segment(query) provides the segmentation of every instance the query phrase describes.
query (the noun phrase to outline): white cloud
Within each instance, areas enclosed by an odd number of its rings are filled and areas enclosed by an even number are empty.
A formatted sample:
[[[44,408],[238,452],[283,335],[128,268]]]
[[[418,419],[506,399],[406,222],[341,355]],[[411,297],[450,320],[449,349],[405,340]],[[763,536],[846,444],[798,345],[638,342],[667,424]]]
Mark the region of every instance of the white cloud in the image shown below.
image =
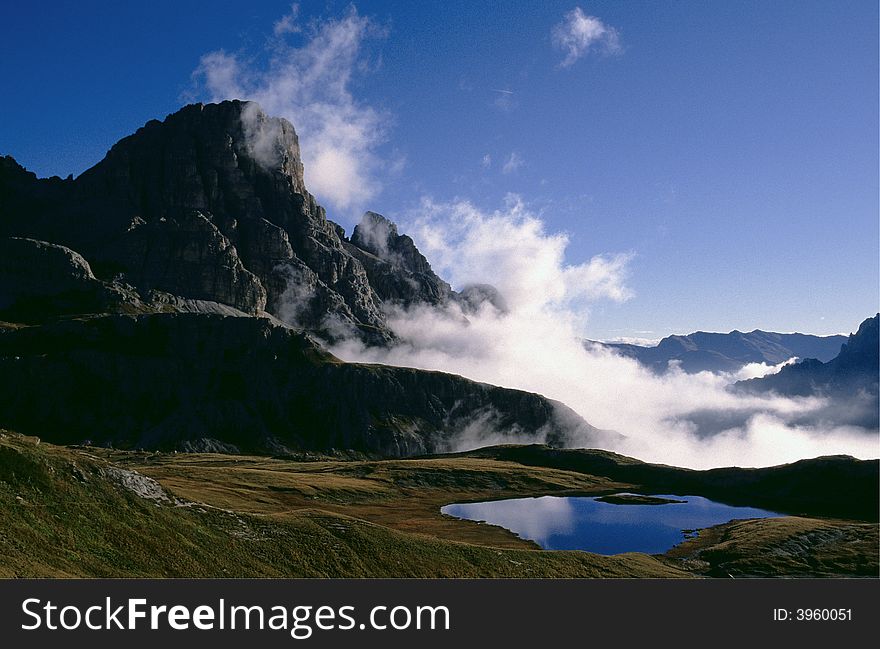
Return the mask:
[[[798,357],[793,357],[776,365],[772,365],[765,363],[749,363],[743,366],[733,377],[737,380],[746,380],[756,378],[760,378],[778,373],[784,367],[788,365],[793,364],[798,361]]]
[[[660,342],[661,338],[649,338],[638,336],[620,336],[603,340],[600,342],[611,343],[619,343],[635,345],[645,347],[654,347]]]
[[[567,68],[588,53],[591,49],[595,49],[605,54],[620,54],[622,50],[618,31],[598,18],[586,15],[580,7],[577,7],[566,13],[563,20],[553,28],[551,36],[554,46],[566,54],[560,65]]]
[[[297,33],[301,32],[301,27],[296,23],[299,13],[299,4],[295,3],[291,5],[290,13],[285,15],[273,24],[273,33],[277,38],[286,34]]]
[[[523,166],[524,161],[520,154],[516,152],[512,152],[506,160],[502,168],[502,172],[505,174],[513,173]]]
[[[860,429],[802,423],[826,404],[822,399],[740,395],[727,390],[735,376],[707,373],[687,374],[676,368],[659,377],[635,361],[598,347],[586,349],[581,341],[589,335],[585,314],[596,300],[622,301],[633,295],[626,283],[631,253],[598,255],[583,263],[571,264],[564,258],[569,239],[563,234],[547,232],[543,222],[515,195],[500,209],[486,213],[465,200],[446,204],[425,200],[403,225],[438,272],[459,289],[474,282],[496,285],[509,308],[503,313],[486,303],[477,313],[464,314],[455,304],[442,309],[423,307],[392,312],[388,321],[403,342],[390,349],[366,348],[352,340],[331,349],[342,359],[376,362],[450,372],[492,384],[536,392],[567,404],[592,425],[625,433],[626,438],[611,444],[611,449],[645,460],[699,468],[718,466],[767,466],[820,455],[843,453],[861,457],[876,457],[877,437]],[[501,440],[492,426],[478,420],[461,441],[462,448]],[[591,442],[574,437],[568,443],[576,448]]]
[[[595,256],[582,264],[568,264],[565,260],[565,251],[569,243],[568,236],[562,233],[546,233],[543,221],[530,211],[519,196],[511,194],[506,197],[504,208],[490,213],[483,212],[468,201],[440,203],[424,198],[407,228],[436,271],[458,288],[477,283],[488,283],[497,287],[510,305],[529,311],[539,311],[550,305],[583,307],[586,301],[601,299],[624,301],[633,296],[626,284],[631,253]]]
[[[487,169],[491,167],[492,160],[491,155],[487,153],[488,154],[485,154],[481,160],[481,164],[482,168]]]
[[[284,37],[302,31],[296,22],[298,8],[295,4],[290,13],[274,24],[275,37],[267,46],[268,61],[264,68],[257,67],[246,57],[221,51],[211,52],[203,56],[194,76],[203,94],[212,101],[235,98],[255,100],[269,115],[285,117],[293,123],[300,137],[307,187],[322,201],[327,201],[340,210],[358,211],[382,188],[376,173],[385,166],[376,153],[377,147],[384,142],[388,118],[384,113],[355,99],[350,90],[351,79],[365,69],[364,43],[370,39],[384,37],[385,31],[368,17],[360,16],[353,7],[341,18],[312,22],[298,47],[288,43]]]

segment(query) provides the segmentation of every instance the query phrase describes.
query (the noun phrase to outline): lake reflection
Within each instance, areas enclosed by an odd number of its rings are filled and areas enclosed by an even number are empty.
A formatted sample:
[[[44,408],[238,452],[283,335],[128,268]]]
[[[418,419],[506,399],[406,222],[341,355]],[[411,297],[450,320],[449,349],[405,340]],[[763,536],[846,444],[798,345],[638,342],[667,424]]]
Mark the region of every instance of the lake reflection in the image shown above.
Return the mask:
[[[707,527],[738,519],[775,517],[781,514],[755,508],[729,506],[697,496],[658,495],[657,497],[687,501],[683,503],[651,504],[611,504],[587,497],[543,497],[448,505],[441,509],[442,513],[459,518],[490,523],[510,530],[522,538],[532,540],[546,550],[581,550],[608,555],[626,552],[662,553],[684,540],[684,531]]]

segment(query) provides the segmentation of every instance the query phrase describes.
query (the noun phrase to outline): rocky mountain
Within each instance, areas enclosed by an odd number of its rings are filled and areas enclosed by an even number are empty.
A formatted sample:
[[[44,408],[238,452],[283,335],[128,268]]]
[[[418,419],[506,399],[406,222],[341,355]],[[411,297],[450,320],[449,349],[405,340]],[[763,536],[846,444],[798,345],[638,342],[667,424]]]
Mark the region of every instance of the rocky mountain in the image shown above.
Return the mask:
[[[356,334],[368,344],[386,344],[395,338],[385,322],[384,311],[387,304],[440,303],[454,297],[450,286],[437,277],[409,237],[398,235],[395,225],[380,215],[368,212],[350,240],[306,189],[297,134],[289,121],[265,115],[254,102],[229,101],[217,104],[187,106],[161,122],[154,120],[114,145],[103,160],[77,178],[38,179],[9,157],[0,159],[0,238],[25,238],[67,247],[87,260],[97,280],[131,287],[145,300],[153,290],[186,299],[223,304],[250,315],[265,312],[328,340]]]
[[[862,426],[868,428],[877,428],[880,423],[880,387],[877,382],[880,371],[880,313],[861,323],[857,331],[849,337],[837,356],[827,362],[812,358],[784,367],[776,374],[734,384],[737,390],[755,393],[775,393],[788,396],[821,396],[830,397],[832,401],[826,412],[827,418],[838,423]]]
[[[395,224],[379,214],[367,212],[354,230],[350,240],[344,241],[344,246],[364,266],[370,283],[382,301],[394,303],[407,307],[419,302],[437,305],[449,301],[453,294],[451,286],[436,275],[427,260],[418,250],[409,236],[399,235]]]
[[[390,345],[396,340],[385,319],[391,307],[459,303],[465,312],[488,302],[503,309],[503,300],[492,287],[471,287],[459,294],[436,275],[410,238],[385,217],[369,211],[349,238],[306,190],[297,135],[289,122],[265,115],[254,102],[229,101],[218,104],[188,106],[161,121],[153,121],[113,146],[103,160],[75,179],[39,179],[8,157],[0,158],[0,425],[62,443],[85,441],[127,447],[245,451],[266,453],[341,449],[396,456],[448,450],[470,423],[499,434],[529,434],[559,444],[571,432],[599,441],[601,434],[564,406],[533,394],[498,388],[437,372],[343,363],[323,350],[310,336],[329,341],[356,335],[367,345]]]
[[[686,335],[675,335],[664,338],[655,346],[651,347],[620,343],[597,343],[590,341],[586,345],[601,345],[611,349],[617,353],[637,360],[659,374],[668,370],[670,362],[678,364],[686,373],[696,373],[701,371],[722,372],[733,372],[750,363],[779,364],[793,357],[804,358],[815,358],[825,361],[829,360],[837,354],[847,337],[838,335],[826,336],[807,335],[798,333],[784,334],[756,330],[745,333],[735,330],[729,333],[696,332]]]

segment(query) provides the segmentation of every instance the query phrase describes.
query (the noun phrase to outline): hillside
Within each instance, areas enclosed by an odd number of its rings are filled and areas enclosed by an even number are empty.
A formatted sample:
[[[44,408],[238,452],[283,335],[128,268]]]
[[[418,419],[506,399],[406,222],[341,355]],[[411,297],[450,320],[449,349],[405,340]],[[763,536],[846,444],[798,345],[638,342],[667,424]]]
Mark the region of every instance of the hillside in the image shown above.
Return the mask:
[[[443,373],[385,366],[341,363],[306,336],[265,318],[211,314],[108,315],[66,319],[43,325],[0,327],[0,425],[60,443],[89,443],[123,448],[287,454],[302,451],[358,452],[395,457],[452,450],[457,436],[476,419],[487,429],[540,437],[562,446],[569,434],[583,435],[600,443],[604,436],[564,405],[530,393],[499,388]]]
[[[87,447],[65,448],[7,432],[0,432],[0,513],[4,527],[0,539],[0,577],[605,577],[675,578],[699,576],[878,576],[876,523],[792,516],[775,519],[741,521],[709,529],[665,555],[628,554],[605,556],[576,551],[543,551],[501,528],[443,516],[439,507],[450,502],[542,495],[599,495],[637,486],[577,471],[471,455],[376,462],[315,458],[307,462],[268,458],[211,454],[134,453]]]

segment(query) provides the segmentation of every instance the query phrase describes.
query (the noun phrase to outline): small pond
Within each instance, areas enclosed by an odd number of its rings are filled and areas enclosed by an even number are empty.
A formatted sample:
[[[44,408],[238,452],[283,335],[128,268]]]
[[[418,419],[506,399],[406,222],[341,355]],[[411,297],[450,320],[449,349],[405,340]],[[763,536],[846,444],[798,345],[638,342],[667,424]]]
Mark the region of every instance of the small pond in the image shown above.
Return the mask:
[[[648,497],[624,494],[607,497],[555,497],[551,496],[447,505],[441,509],[442,513],[459,518],[485,522],[503,527],[549,550],[582,550],[605,555],[633,552],[653,554],[663,553],[692,535],[695,530],[739,519],[776,517],[782,514],[750,507],[731,506],[697,496],[656,495]]]

